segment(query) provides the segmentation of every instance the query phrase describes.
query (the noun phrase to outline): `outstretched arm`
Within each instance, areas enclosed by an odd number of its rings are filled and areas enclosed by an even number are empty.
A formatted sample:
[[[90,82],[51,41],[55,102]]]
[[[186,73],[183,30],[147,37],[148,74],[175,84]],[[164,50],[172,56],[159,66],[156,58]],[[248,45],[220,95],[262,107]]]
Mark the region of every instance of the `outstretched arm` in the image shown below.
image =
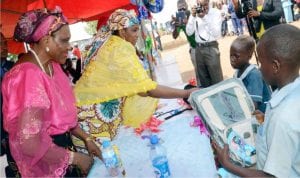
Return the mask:
[[[187,90],[173,88],[161,85],[157,85],[157,87],[155,89],[151,90],[146,93],[141,93],[138,95],[143,96],[150,96],[156,98],[162,98],[166,99],[177,98],[188,98],[193,91],[198,90],[197,88],[194,88]]]

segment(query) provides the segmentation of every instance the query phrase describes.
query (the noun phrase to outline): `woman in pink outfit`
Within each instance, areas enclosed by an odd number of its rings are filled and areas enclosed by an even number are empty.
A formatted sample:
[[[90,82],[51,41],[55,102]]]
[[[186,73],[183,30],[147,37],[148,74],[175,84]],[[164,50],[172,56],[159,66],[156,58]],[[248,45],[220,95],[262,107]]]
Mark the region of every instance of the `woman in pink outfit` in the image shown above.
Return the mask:
[[[51,12],[45,9],[30,11],[21,16],[15,29],[14,37],[17,41],[29,43],[31,47],[28,53],[21,58],[9,72],[7,72],[2,83],[3,101],[4,127],[9,135],[9,142],[12,155],[15,160],[22,177],[80,177],[87,174],[93,162],[91,155],[100,156],[101,152],[90,137],[84,132],[80,128],[77,123],[75,101],[71,86],[68,79],[63,72],[60,65],[65,63],[68,51],[71,47],[69,43],[70,35],[69,27],[66,19],[58,8]],[[73,134],[84,141],[90,155],[79,153],[74,149],[70,134]]]

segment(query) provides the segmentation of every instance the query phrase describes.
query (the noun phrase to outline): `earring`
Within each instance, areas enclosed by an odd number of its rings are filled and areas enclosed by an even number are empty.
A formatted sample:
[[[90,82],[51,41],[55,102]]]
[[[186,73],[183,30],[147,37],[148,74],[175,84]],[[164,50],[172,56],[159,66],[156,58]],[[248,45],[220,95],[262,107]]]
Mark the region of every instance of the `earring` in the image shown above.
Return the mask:
[[[45,48],[46,52],[49,52],[50,51],[49,47],[47,47]]]

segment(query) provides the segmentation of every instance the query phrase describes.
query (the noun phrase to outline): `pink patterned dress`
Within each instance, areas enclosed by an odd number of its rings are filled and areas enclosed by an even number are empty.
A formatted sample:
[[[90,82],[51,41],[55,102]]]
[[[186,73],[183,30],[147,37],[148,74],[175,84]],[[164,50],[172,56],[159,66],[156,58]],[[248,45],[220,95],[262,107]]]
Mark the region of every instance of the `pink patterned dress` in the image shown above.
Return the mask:
[[[12,155],[16,162],[22,177],[60,177],[64,176],[68,166],[69,155],[67,150],[54,144],[51,136],[62,134],[77,126],[75,100],[70,83],[68,79],[63,72],[59,64],[52,62],[53,70],[53,77],[46,74],[36,65],[30,62],[26,62],[14,66],[5,76],[2,83],[3,101],[4,129],[8,132],[10,147]]]

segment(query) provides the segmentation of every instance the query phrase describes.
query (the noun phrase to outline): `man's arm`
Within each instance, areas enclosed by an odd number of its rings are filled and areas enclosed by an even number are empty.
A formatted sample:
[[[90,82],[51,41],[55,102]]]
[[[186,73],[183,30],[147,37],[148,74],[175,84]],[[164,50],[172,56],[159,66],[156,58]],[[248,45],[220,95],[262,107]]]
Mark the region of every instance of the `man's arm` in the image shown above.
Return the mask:
[[[196,22],[196,11],[195,7],[196,9],[195,5],[193,8],[192,6],[191,14],[188,19],[188,21],[186,27],[186,32],[188,36],[190,36],[194,34],[195,32],[195,25],[194,25]]]
[[[260,14],[259,18],[265,20],[275,20],[279,19],[282,15],[283,11],[282,10],[281,1],[279,0],[273,0],[273,7],[275,9],[271,12],[266,12],[262,11]]]
[[[279,19],[282,15],[283,11],[281,5],[281,1],[279,0],[273,0],[273,7],[275,9],[271,12],[264,12],[266,11],[259,12],[255,10],[251,10],[248,12],[248,16],[251,17],[258,18],[262,20],[275,20]]]
[[[229,154],[229,149],[227,143],[224,147],[224,149],[220,148],[217,144],[216,142],[212,142],[212,145],[213,147],[216,151],[217,157],[221,165],[223,165],[225,169],[226,169],[232,173],[241,177],[273,177],[273,176],[264,172],[260,170],[245,168],[238,166],[234,164],[230,161]]]
[[[190,17],[186,26],[186,31],[187,35],[191,36],[192,35],[195,33],[195,25],[194,25],[196,22],[196,17],[192,17],[194,16]]]
[[[271,175],[264,172],[260,170],[246,168],[240,167],[231,163],[230,164],[230,165],[223,166],[232,173],[236,175],[239,175],[241,177],[275,177]]]
[[[178,35],[179,37],[180,31],[180,27],[177,26],[176,21],[175,23],[175,27],[173,31],[172,35],[174,39],[177,39]]]
[[[221,13],[218,11],[214,11],[214,14],[211,19],[206,16],[204,16],[203,21],[207,24],[209,32],[210,32],[213,37],[217,39],[221,37],[221,30],[222,20]],[[210,10],[214,10],[216,9],[212,9]]]

